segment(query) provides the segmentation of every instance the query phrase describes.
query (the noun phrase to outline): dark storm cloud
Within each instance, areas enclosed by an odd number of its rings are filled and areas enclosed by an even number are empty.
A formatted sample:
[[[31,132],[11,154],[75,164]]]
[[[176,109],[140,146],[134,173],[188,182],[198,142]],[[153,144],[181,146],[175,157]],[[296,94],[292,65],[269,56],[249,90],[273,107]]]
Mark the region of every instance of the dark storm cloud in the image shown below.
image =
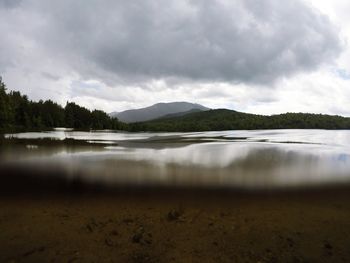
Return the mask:
[[[340,53],[342,46],[338,31],[327,18],[300,0],[282,1],[278,0],[192,1],[157,1],[153,0],[133,1],[109,0],[98,1],[88,0],[62,1],[28,0],[17,6],[17,11],[24,16],[34,16],[38,21],[31,26],[31,20],[22,20],[27,24],[22,27],[19,21],[16,29],[20,34],[25,28],[28,41],[33,41],[38,49],[87,78],[117,78],[128,82],[164,78],[175,78],[204,81],[221,81],[268,84],[283,76],[288,76],[298,72],[313,70],[322,64],[330,62]],[[0,6],[9,6],[10,0],[0,0]],[[7,47],[9,51],[17,52],[12,47]]]

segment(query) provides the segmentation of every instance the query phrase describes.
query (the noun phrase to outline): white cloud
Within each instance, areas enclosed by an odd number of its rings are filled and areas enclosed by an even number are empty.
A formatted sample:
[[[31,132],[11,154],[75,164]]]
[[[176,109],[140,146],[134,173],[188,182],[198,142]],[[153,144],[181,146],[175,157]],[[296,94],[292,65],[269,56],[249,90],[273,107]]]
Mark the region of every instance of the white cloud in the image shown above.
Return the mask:
[[[343,0],[292,0],[284,1],[274,0],[260,1],[256,0],[214,1],[174,1],[155,4],[150,0],[140,2],[110,1],[65,1],[49,2],[41,0],[16,1],[0,0],[0,30],[4,36],[0,42],[0,73],[10,89],[20,90],[32,99],[52,99],[62,104],[70,99],[91,109],[99,108],[109,112],[145,106],[162,101],[190,101],[214,108],[226,107],[247,112],[270,114],[290,111],[297,112],[317,112],[350,115],[349,104],[350,49],[346,43],[350,36],[350,3]]]

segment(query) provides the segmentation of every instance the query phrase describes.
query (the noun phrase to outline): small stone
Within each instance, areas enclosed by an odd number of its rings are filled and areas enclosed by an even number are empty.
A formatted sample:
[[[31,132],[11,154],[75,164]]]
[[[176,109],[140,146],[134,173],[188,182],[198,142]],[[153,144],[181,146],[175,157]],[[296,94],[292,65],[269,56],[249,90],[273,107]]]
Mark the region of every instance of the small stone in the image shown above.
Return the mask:
[[[89,224],[88,223],[86,227],[87,229],[90,233],[93,232],[93,229],[91,225]]]
[[[134,243],[140,243],[141,240],[143,236],[143,234],[139,233],[137,233],[133,235],[132,240]]]
[[[328,243],[330,242],[326,242],[324,245],[324,248],[331,250],[333,247],[332,248],[331,244]]]
[[[72,263],[80,259],[78,257],[74,257],[70,259],[69,258],[68,263]]]
[[[220,212],[220,217],[226,217],[228,214],[224,212]]]
[[[150,262],[151,259],[149,255],[148,254],[138,253],[134,255],[133,256],[133,261],[136,262]]]
[[[287,237],[286,239],[288,243],[289,247],[294,247],[295,242],[294,241],[292,238]]]
[[[145,231],[143,227],[140,227],[133,236],[132,239],[133,242],[136,243],[140,243],[143,237],[143,235]]]
[[[105,240],[105,244],[108,246],[112,247],[113,246],[113,242],[110,238],[106,238]]]
[[[182,214],[178,211],[176,210],[172,210],[168,213],[167,218],[169,221],[173,221],[178,220],[181,215]]]
[[[127,219],[123,219],[123,223],[129,224],[134,222],[134,220],[129,218],[125,218]]]
[[[152,244],[152,240],[148,239],[147,240],[146,238],[145,243],[150,244]]]
[[[117,236],[119,234],[116,230],[112,230],[110,233],[110,235],[115,236]]]

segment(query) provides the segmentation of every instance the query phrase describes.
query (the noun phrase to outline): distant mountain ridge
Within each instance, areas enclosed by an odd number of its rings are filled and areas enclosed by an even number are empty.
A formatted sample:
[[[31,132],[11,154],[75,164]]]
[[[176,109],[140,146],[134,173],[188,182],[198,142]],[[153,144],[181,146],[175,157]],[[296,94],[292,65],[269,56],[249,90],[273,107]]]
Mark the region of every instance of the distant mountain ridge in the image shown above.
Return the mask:
[[[148,107],[137,109],[128,110],[121,112],[116,112],[110,113],[110,116],[115,117],[119,120],[126,123],[142,122],[157,119],[169,115],[176,114],[180,114],[177,116],[181,116],[192,111],[206,111],[210,109],[199,104],[192,103],[186,102],[172,102],[170,103],[158,103]]]
[[[152,120],[153,121],[161,120],[184,116],[188,114],[199,112],[202,112],[202,110],[198,109],[190,109],[192,110],[181,112],[169,114],[162,116],[159,118]]]

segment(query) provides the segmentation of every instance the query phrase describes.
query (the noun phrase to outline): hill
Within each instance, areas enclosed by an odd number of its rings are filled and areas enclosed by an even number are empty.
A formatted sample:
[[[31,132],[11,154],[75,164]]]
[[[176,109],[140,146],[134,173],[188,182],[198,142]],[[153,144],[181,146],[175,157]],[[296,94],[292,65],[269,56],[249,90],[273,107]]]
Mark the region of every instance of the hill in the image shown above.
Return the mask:
[[[185,102],[173,102],[171,103],[158,103],[148,107],[144,108],[129,110],[117,113],[111,113],[110,115],[117,118],[121,121],[127,123],[140,122],[147,121],[159,118],[171,114],[178,114],[189,111],[194,110],[198,110],[203,111],[210,110],[202,105]]]
[[[193,131],[209,131],[232,130],[272,129],[350,129],[350,118],[338,116],[318,114],[298,113],[289,113],[269,116],[250,114],[224,109],[213,110],[190,113],[183,116],[179,116],[159,119],[151,121],[129,124],[128,129],[131,131],[168,131],[172,132]]]

